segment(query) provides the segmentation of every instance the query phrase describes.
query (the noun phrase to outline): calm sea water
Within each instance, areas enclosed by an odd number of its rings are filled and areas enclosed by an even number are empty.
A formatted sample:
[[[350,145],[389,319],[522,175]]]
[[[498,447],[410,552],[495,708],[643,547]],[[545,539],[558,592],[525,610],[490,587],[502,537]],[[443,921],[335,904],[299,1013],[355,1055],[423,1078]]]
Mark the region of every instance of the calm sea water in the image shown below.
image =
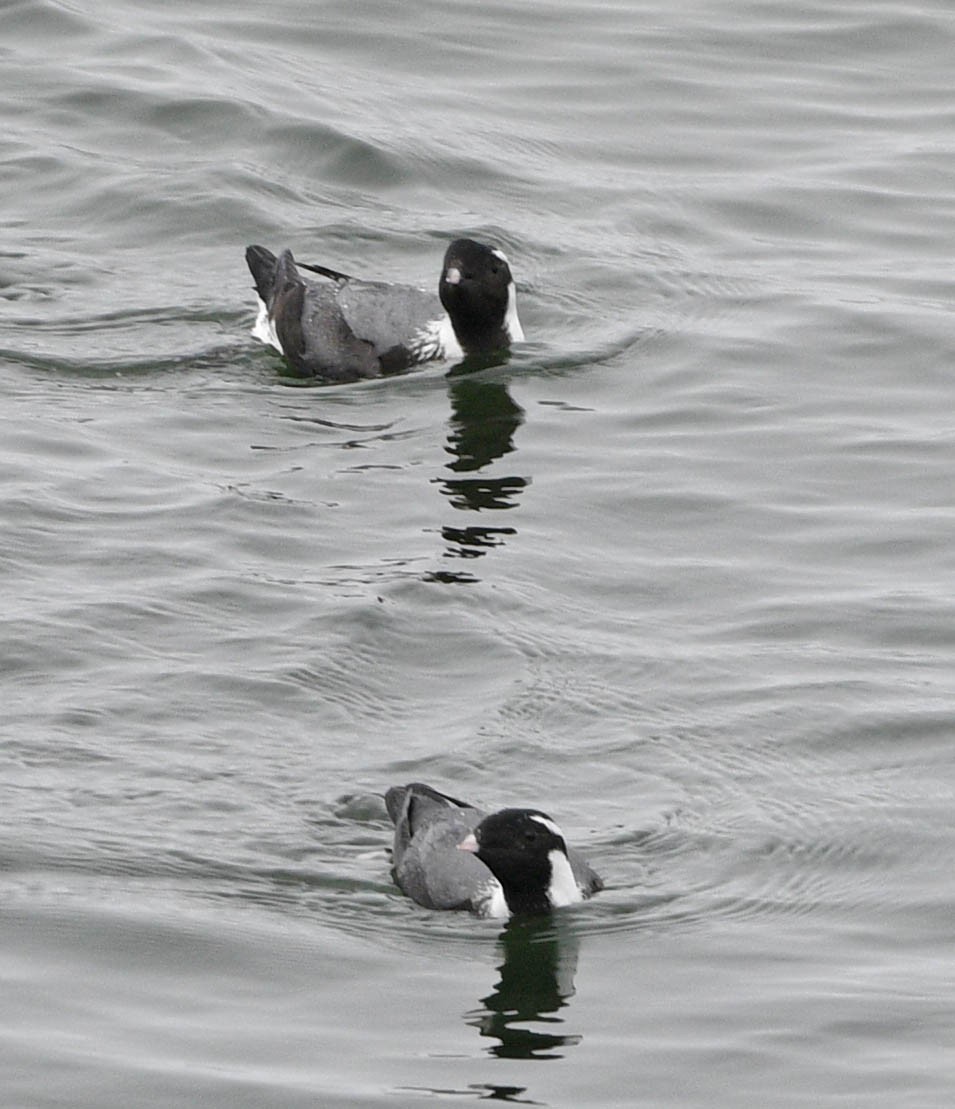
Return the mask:
[[[949,1106],[955,1093],[955,436],[952,245],[955,240],[954,12],[947,0],[612,2],[353,4],[9,0],[0,7],[0,721],[0,1106],[11,1107],[452,1106],[484,1099],[551,1107]],[[248,333],[254,318],[243,247],[256,241],[349,271],[433,286],[446,240],[462,233],[499,242],[513,260],[528,340],[505,365],[462,376],[437,366],[404,378],[335,388],[297,385]],[[575,912],[507,928],[410,905],[390,883],[383,789],[419,778],[488,806],[527,802],[551,812],[607,879],[608,891]]]

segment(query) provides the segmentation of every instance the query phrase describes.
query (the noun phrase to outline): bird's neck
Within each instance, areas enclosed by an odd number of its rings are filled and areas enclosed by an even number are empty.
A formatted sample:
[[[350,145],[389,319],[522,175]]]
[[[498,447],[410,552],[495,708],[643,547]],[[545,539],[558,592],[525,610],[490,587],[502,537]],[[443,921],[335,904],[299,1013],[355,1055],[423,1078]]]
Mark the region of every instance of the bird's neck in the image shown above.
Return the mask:
[[[550,872],[546,884],[540,885],[529,882],[526,875],[520,875],[520,881],[512,885],[502,883],[507,904],[511,914],[543,914],[559,907],[579,902],[583,897],[566,854],[556,849],[547,854]]]
[[[504,894],[508,909],[512,915],[542,915],[550,912],[553,907],[549,899],[546,888],[536,890],[520,889],[509,889],[505,887]]]
[[[509,338],[502,325],[489,327],[485,322],[474,320],[468,317],[460,317],[452,320],[452,326],[458,342],[465,353],[478,353],[495,351],[507,347],[509,343]]]

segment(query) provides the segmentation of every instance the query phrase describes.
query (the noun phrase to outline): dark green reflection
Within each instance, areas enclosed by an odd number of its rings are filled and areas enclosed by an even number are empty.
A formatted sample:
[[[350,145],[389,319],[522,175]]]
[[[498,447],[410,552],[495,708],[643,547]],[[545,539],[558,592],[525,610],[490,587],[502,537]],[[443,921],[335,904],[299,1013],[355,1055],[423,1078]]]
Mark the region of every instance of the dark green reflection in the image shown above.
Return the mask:
[[[452,410],[447,450],[453,457],[448,468],[459,473],[479,470],[488,464],[514,450],[513,435],[524,419],[523,409],[512,399],[505,384],[468,377],[449,378],[449,397]]]
[[[451,412],[446,450],[450,457],[447,468],[454,475],[439,481],[440,489],[455,510],[476,513],[511,509],[517,506],[520,495],[528,483],[526,478],[512,475],[493,476],[480,472],[515,450],[514,436],[524,419],[523,409],[512,399],[505,383],[466,376],[449,376]],[[496,526],[476,522],[443,527],[442,536],[446,543],[445,558],[477,559],[516,533],[512,526]],[[471,580],[470,576],[448,573],[441,576]]]
[[[554,917],[509,921],[498,942],[504,959],[499,968],[500,978],[492,993],[482,1000],[482,1008],[468,1014],[468,1022],[478,1028],[481,1035],[496,1040],[489,1053],[500,1058],[549,1059],[562,1057],[561,1049],[579,1042],[581,1037],[560,1030],[564,1018],[556,1015],[573,996],[579,944],[576,936]]]

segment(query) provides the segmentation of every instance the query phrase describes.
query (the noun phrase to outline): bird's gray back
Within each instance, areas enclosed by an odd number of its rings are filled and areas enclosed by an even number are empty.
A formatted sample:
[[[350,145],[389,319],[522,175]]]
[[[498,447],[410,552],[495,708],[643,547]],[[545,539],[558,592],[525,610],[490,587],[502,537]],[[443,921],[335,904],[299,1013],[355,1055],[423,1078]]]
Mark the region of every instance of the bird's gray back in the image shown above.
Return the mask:
[[[305,282],[301,319],[302,362],[314,372],[333,377],[374,377],[380,373],[378,354],[373,344],[356,334],[347,321],[337,298],[338,289],[334,285],[314,282]]]
[[[473,810],[446,810],[446,815],[438,816],[416,832],[395,867],[396,878],[402,889],[422,905],[437,909],[469,907],[477,901],[493,878],[486,866],[473,855],[459,850],[458,845],[477,825],[481,816]]]
[[[459,850],[458,846],[486,815],[482,810],[458,803],[420,784],[390,789],[386,796],[386,806],[395,825],[393,868],[397,884],[418,903],[430,908],[449,909],[470,907],[481,900],[488,885],[496,881],[484,864],[473,855]]]
[[[354,336],[373,344],[379,355],[396,347],[407,347],[414,337],[445,315],[437,295],[409,286],[351,280],[332,288],[343,316]]]

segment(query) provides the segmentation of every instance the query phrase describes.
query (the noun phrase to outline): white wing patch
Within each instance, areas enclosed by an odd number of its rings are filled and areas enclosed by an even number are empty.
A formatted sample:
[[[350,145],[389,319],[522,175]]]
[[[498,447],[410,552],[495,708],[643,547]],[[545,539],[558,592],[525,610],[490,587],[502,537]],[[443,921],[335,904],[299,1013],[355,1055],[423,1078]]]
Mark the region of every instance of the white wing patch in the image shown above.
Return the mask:
[[[423,362],[440,359],[462,360],[464,353],[457,339],[449,316],[445,315],[430,323],[416,334],[410,344],[409,349],[416,362]]]
[[[285,354],[275,332],[273,321],[269,316],[267,307],[260,297],[256,294],[258,305],[258,314],[256,322],[252,330],[252,335],[265,344],[273,347],[281,354]]]
[[[479,896],[473,903],[477,915],[483,918],[506,919],[511,915],[501,884],[496,878],[492,877],[482,889]]]

